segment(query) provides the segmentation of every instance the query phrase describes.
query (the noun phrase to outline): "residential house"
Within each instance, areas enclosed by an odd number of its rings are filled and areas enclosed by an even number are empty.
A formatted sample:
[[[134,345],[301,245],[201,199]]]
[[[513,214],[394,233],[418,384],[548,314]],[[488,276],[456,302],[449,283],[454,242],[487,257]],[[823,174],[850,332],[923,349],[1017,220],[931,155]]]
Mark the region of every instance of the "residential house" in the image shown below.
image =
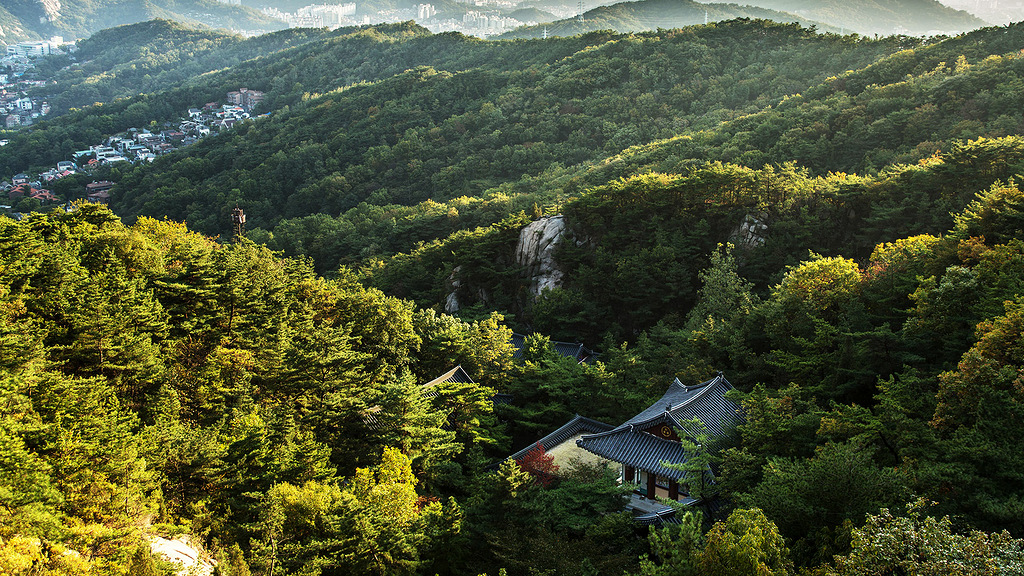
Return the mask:
[[[29,193],[29,197],[33,198],[40,201],[44,203],[55,202],[58,200],[57,196],[49,190],[43,189],[32,189]]]
[[[48,183],[60,178],[61,176],[61,172],[55,169],[51,169],[47,171],[40,174],[42,181]]]
[[[100,181],[86,184],[86,197],[89,202],[96,203],[109,204],[110,191],[114,185],[114,183],[110,181]]]
[[[43,202],[51,202],[56,200],[56,196],[48,190],[38,188],[29,183],[24,183],[15,186],[8,191],[8,198],[13,201],[27,197],[34,198]]]
[[[249,112],[255,107],[262,102],[265,96],[263,92],[246,88],[241,88],[237,91],[232,91],[227,93],[227,100],[230,104],[234,104],[242,108],[245,112]]]
[[[104,180],[104,181],[93,182],[86,185],[86,194],[88,195],[104,191],[110,191],[114,185],[113,182]]]

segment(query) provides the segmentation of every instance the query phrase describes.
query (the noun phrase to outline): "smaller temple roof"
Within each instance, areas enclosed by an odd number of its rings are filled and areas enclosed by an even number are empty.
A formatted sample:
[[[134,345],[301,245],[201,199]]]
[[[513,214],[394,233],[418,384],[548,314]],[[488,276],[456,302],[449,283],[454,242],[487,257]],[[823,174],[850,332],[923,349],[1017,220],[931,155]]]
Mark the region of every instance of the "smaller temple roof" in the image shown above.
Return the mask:
[[[632,519],[641,526],[649,526],[660,527],[667,524],[677,525],[682,523],[678,516],[676,510],[672,508],[666,507],[665,509],[658,511],[636,516]],[[688,506],[691,502],[685,502]]]
[[[422,395],[427,398],[432,398],[437,397],[438,393],[433,388],[440,384],[447,383],[475,383],[464,369],[459,364],[456,367],[436,378],[422,385]]]
[[[546,436],[510,456],[506,459],[518,460],[524,456],[530,451],[535,449],[538,441],[545,451],[549,451],[560,444],[581,433],[597,433],[612,430],[614,426],[595,420],[581,416],[577,414],[570,421]]]
[[[454,368],[421,386],[422,396],[426,398],[436,398],[439,394],[433,388],[442,383],[473,383],[474,381],[462,367],[459,365]],[[387,425],[383,424],[378,416],[383,410],[382,406],[376,405],[363,410],[362,417],[364,423],[370,430],[381,431],[387,429]],[[511,401],[511,396],[506,403]]]
[[[551,340],[550,343],[552,349],[558,354],[565,357],[571,358],[582,364],[590,364],[597,360],[599,355],[591,349],[585,347],[582,343],[574,342],[564,342]],[[526,335],[517,333],[513,333],[511,342],[514,348],[513,357],[517,360],[522,360]]]
[[[434,379],[422,385],[425,388],[429,388],[435,385],[443,383],[472,383],[474,382],[465,370],[459,365],[454,368]]]

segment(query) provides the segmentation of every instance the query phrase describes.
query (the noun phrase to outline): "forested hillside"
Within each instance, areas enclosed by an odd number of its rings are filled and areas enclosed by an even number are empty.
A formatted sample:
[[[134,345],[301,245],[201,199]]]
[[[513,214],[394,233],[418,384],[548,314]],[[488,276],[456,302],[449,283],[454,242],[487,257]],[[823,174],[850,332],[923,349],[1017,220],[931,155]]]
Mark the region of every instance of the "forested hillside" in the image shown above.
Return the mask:
[[[162,91],[170,87],[195,80],[208,72],[227,68],[309,42],[321,42],[328,38],[351,30],[332,33],[322,29],[292,29],[251,38],[214,30],[198,29],[167,20],[155,20],[101,31],[78,43],[74,66],[67,66],[70,58],[54,56],[48,64],[54,67],[62,67],[55,75],[56,87],[46,87],[44,91],[55,95],[50,101],[53,110],[58,113],[99,103],[110,103],[116,99]]]
[[[222,575],[447,574],[696,576],[710,574],[1016,574],[1024,564],[1024,464],[1015,436],[1023,425],[1024,313],[1022,26],[983,29],[952,38],[862,37],[823,34],[792,24],[737,20],[677,30],[488,42],[405,24],[325,32],[291,31],[246,41],[158,22],[107,32],[135,45],[176,53],[164,63],[88,45],[93,61],[63,80],[83,91],[103,66],[112,69],[101,97],[123,95],[161,75],[168,88],[74,111],[16,134],[0,152],[4,173],[53,162],[60,153],[148,118],[159,121],[242,85],[267,91],[264,116],[141,166],[97,169],[117,182],[110,208],[81,203],[0,223],[0,572],[19,574],[166,574],[170,568],[151,555],[148,538],[187,533],[203,544]],[[578,414],[616,425],[654,403],[673,379],[689,385],[726,373],[746,419],[718,439],[692,429],[685,489],[701,499],[670,527],[647,528],[620,510],[632,486],[617,485],[618,471],[577,463],[558,469],[544,453],[501,463]],[[559,278],[540,293],[518,248],[525,225],[561,222],[550,264]],[[584,364],[555,353],[549,339],[584,342],[601,355]],[[236,205],[249,215],[244,237],[232,233],[230,215]],[[459,365],[474,381],[434,381]],[[514,350],[512,328],[528,334]]]
[[[351,40],[371,44],[371,50],[438,65],[410,70],[372,84],[358,85],[307,98],[270,117],[242,127],[225,139],[200,143],[188,151],[188,161],[172,157],[126,175],[123,195],[117,199],[124,215],[165,213],[211,233],[223,231],[227,210],[244,200],[256,225],[269,229],[282,218],[321,213],[336,215],[365,202],[372,205],[410,205],[429,199],[438,202],[462,196],[479,197],[487,190],[557,167],[596,161],[628,147],[671,136],[684,129],[709,128],[726,119],[758,111],[787,94],[850,68],[858,68],[918,41],[900,38],[864,42],[817,34],[794,25],[737,21],[684,31],[626,37],[604,33],[566,39],[489,43],[447,35],[414,38],[415,53],[393,47],[390,38],[375,43],[362,35]],[[758,50],[746,49],[751,31],[759,35]],[[807,66],[810,61],[832,63],[832,70]]]

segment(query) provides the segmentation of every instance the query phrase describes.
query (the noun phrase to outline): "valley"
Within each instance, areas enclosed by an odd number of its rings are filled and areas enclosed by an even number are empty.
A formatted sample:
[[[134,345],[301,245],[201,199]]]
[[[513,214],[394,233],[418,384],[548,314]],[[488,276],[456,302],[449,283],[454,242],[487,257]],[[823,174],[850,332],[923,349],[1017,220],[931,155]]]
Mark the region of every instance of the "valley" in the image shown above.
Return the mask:
[[[412,21],[281,29],[254,37],[161,18],[104,29],[64,51],[30,60],[39,85],[14,84],[20,98],[47,103],[52,112],[0,133],[0,179],[29,194],[52,175],[51,197],[18,197],[0,218],[0,573],[162,575],[182,570],[160,551],[171,542],[201,569],[225,576],[371,574],[637,575],[962,573],[1011,575],[1024,560],[1020,450],[1024,263],[1024,24],[995,25],[931,1],[901,4],[904,24],[879,4],[768,2],[759,7],[648,0],[583,9],[533,1],[531,15],[557,18],[481,38]],[[217,6],[249,15],[269,4]]]

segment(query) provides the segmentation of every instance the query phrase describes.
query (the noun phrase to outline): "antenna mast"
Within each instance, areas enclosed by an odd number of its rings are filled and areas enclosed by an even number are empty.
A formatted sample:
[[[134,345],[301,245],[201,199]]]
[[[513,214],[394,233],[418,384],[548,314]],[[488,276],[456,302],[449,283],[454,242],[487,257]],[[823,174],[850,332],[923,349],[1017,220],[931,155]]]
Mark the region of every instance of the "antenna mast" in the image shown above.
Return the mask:
[[[584,21],[583,6],[583,0],[578,0],[578,21],[581,23],[585,22]]]

